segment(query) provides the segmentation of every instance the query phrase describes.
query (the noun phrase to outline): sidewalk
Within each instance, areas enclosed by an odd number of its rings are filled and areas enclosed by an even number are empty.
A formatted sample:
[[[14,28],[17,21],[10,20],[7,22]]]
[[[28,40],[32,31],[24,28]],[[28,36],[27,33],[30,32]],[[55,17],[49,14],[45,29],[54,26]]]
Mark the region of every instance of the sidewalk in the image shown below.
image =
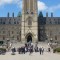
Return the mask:
[[[18,54],[16,51],[16,55],[11,55],[11,52],[7,52],[6,55],[0,55],[0,60],[60,60],[60,55],[59,54],[55,54],[51,52],[52,53],[46,52],[42,55],[39,54],[39,52],[37,53],[34,52],[32,55],[29,55],[29,53],[23,54]]]

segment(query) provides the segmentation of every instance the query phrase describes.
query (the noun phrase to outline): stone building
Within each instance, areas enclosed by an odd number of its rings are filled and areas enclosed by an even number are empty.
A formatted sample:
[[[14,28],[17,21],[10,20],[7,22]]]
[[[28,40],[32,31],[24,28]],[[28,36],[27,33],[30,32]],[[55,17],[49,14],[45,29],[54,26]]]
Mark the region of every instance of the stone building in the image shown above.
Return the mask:
[[[3,41],[12,40],[16,40],[20,41],[21,39],[20,40],[21,36],[21,29],[20,31],[21,27],[21,22],[20,24],[22,17],[21,19],[21,15],[20,17],[15,17],[14,18],[14,13],[12,14],[13,16],[11,17],[9,17],[9,12],[7,17],[0,17],[0,40]]]
[[[48,13],[46,13],[46,17],[43,17],[43,15],[41,11],[38,18],[38,33],[39,37],[38,37],[40,41],[44,41],[45,40],[56,42],[60,42],[60,26],[59,28],[60,24],[60,17],[53,17],[53,13],[51,13],[51,17],[48,16]]]
[[[6,40],[14,41],[23,42],[23,43],[31,41],[33,42],[40,41],[51,41],[49,40],[56,42],[58,42],[56,41],[60,42],[60,17],[53,17],[53,13],[51,13],[51,17],[48,17],[48,13],[46,13],[46,17],[43,17],[43,15],[41,11],[38,17],[38,14],[37,9],[38,11],[37,6],[37,0],[23,0],[23,1],[22,5],[23,4],[22,8],[23,6],[22,13],[23,14],[20,14],[16,17],[14,17],[14,13],[12,13],[12,17],[9,17],[9,13],[8,12],[7,17],[0,17],[0,41],[8,41]]]

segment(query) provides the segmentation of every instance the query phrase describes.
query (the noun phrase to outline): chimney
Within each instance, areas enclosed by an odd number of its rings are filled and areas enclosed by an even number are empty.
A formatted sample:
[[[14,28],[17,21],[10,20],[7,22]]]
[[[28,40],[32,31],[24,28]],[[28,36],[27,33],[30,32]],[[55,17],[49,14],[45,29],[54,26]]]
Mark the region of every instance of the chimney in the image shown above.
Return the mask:
[[[46,12],[46,17],[48,17],[48,12]]]
[[[53,12],[51,12],[51,17],[53,17]]]
[[[14,19],[14,13],[13,11],[12,16]]]
[[[9,13],[8,11],[7,17],[9,18]]]

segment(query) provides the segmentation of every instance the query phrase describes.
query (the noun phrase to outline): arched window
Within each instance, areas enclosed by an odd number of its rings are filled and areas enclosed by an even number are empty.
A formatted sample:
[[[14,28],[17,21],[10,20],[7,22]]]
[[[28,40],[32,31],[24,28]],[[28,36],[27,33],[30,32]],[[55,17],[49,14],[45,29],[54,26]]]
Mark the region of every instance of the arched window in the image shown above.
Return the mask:
[[[19,36],[17,36],[17,40],[19,40]]]
[[[9,19],[9,24],[11,24],[11,19]]]
[[[3,36],[3,40],[5,40],[5,36]]]
[[[32,20],[30,16],[28,19],[28,26],[31,27],[32,25]]]
[[[55,36],[55,40],[57,40],[57,36]]]

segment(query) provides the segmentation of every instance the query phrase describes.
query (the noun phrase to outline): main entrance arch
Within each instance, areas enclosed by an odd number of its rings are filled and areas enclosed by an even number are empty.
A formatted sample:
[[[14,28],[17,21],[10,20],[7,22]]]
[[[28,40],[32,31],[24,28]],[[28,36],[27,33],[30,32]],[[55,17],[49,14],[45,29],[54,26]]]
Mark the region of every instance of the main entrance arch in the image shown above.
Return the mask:
[[[31,41],[32,43],[32,36],[30,34],[27,38],[27,42]]]
[[[28,33],[25,38],[26,38],[27,42],[31,41],[32,43],[32,37],[33,37],[31,33]]]

